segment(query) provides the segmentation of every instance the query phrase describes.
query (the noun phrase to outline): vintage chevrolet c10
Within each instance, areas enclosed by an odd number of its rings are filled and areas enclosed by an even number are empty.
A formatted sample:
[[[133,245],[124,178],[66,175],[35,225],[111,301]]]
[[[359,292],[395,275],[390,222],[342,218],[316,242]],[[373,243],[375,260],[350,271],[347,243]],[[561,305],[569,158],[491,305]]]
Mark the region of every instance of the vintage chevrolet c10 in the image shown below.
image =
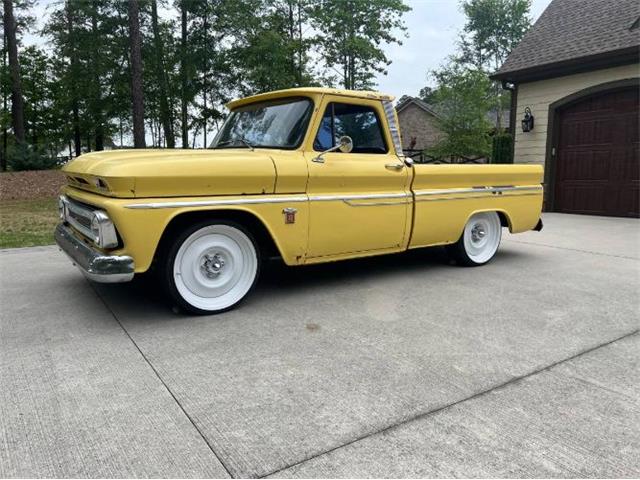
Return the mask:
[[[59,246],[91,281],[102,282],[125,282],[154,267],[174,304],[191,313],[216,313],[230,309],[240,302],[255,285],[263,258],[278,256],[288,265],[302,265],[397,252],[442,244],[460,265],[473,266],[489,263],[498,248],[503,226],[515,233],[542,228],[540,217],[543,198],[543,168],[534,165],[415,164],[403,155],[397,117],[390,96],[377,93],[313,88],[299,88],[268,93],[233,101],[227,106],[232,110],[209,150],[126,150],[95,152],[78,157],[63,168],[68,181],[59,200],[61,222],[54,233]]]

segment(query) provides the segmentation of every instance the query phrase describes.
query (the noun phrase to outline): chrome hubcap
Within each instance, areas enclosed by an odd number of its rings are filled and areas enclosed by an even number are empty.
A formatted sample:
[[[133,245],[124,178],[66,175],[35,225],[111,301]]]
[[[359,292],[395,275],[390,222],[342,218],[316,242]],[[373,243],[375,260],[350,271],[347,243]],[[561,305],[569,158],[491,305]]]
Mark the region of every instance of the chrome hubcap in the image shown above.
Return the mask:
[[[486,232],[482,225],[478,224],[475,224],[471,231],[471,237],[473,242],[475,243],[479,242],[485,237],[486,233]]]
[[[210,278],[215,278],[219,276],[223,269],[225,265],[225,259],[218,253],[213,254],[206,254],[203,256],[200,268],[203,274]]]

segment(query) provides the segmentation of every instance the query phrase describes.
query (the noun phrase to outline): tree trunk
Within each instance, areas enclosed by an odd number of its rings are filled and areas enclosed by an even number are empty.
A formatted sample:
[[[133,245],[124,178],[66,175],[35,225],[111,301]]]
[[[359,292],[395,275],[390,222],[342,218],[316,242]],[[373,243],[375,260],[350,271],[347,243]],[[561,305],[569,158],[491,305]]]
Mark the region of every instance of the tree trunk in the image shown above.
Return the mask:
[[[12,123],[15,137],[18,143],[25,143],[24,115],[24,107],[21,84],[20,73],[20,68],[17,49],[16,26],[13,11],[13,0],[3,0],[4,8],[4,31],[7,41],[10,74],[12,89],[11,97],[12,103]]]
[[[168,148],[175,148],[175,142],[171,112],[168,102],[168,89],[166,73],[164,66],[164,60],[163,45],[158,25],[157,4],[157,0],[151,0],[152,12],[152,26],[154,38],[154,44],[156,52],[156,72],[159,83],[159,89],[160,121],[161,121]]]
[[[71,75],[72,79],[71,84],[71,101],[73,130],[75,154],[76,158],[81,155],[81,136],[79,116],[79,101],[77,92],[76,81],[78,77],[78,66],[75,33],[73,27],[73,17],[71,7],[71,2],[67,0],[65,8],[66,14],[68,40],[70,45],[70,53]]]
[[[203,128],[204,148],[208,148],[207,141],[207,122],[208,124],[207,105],[208,70],[209,62],[205,56],[204,61],[205,63],[203,71]],[[207,45],[208,43],[208,23],[207,12],[205,8],[203,23],[204,38],[205,46],[205,51],[208,51]]]
[[[298,58],[297,73],[298,85],[302,87],[303,79],[303,41],[302,24],[302,20],[300,0],[298,0],[297,4],[298,24]]]
[[[129,33],[131,73],[131,97],[132,105],[134,148],[146,148],[145,136],[144,115],[144,102],[142,72],[141,41],[139,18],[139,7],[138,0],[129,0]]]
[[[104,127],[101,84],[100,80],[102,68],[99,62],[101,61],[100,44],[98,40],[100,33],[98,32],[97,19],[98,12],[97,11],[98,2],[94,1],[91,9],[92,39],[95,45],[95,49],[93,61],[93,70],[94,76],[93,81],[92,104],[93,118],[95,122],[95,151],[102,151],[104,148]]]
[[[187,0],[182,0],[181,3],[181,81],[181,134],[182,148],[188,148],[188,118],[187,79],[187,4],[186,6]]]
[[[288,0],[287,4],[288,8],[288,20],[289,24],[288,26],[289,30],[288,35],[289,35],[288,42],[290,47],[294,45],[295,39],[295,26],[294,17],[293,0]],[[297,77],[296,58],[296,50],[289,50],[290,58],[289,60],[291,72],[291,77],[296,79],[296,86],[301,86]]]
[[[7,171],[7,158],[8,146],[7,137],[8,133],[6,123],[3,123],[3,128],[2,151],[0,157],[0,171]],[[6,34],[3,33],[3,69],[6,69],[7,63],[7,39]],[[3,85],[2,89],[3,101],[3,112],[6,112],[8,107],[8,97],[5,89]]]

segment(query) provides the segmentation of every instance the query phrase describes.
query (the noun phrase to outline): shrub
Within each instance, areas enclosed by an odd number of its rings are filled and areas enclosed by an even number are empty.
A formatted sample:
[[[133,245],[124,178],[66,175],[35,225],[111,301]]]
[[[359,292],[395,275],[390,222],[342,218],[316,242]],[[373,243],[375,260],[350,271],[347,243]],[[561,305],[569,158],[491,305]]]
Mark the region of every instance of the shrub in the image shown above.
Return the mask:
[[[509,164],[513,163],[512,150],[513,138],[511,134],[497,134],[493,137],[492,144],[492,150],[491,163],[498,164]]]
[[[33,147],[27,144],[18,144],[10,147],[7,153],[7,162],[9,169],[13,171],[36,170],[43,170],[53,168],[57,166],[57,159],[53,158],[44,151]]]

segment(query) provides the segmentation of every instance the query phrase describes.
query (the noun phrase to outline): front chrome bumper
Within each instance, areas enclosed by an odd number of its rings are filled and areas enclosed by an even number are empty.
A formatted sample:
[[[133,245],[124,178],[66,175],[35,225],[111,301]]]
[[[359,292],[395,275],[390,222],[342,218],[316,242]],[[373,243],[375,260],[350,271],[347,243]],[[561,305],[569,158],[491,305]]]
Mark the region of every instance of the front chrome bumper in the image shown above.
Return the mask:
[[[78,238],[72,229],[61,222],[57,226],[54,234],[55,240],[61,250],[67,254],[75,265],[92,281],[103,283],[115,283],[126,282],[132,280],[134,276],[134,262],[132,257],[126,256],[107,255],[93,248]]]

